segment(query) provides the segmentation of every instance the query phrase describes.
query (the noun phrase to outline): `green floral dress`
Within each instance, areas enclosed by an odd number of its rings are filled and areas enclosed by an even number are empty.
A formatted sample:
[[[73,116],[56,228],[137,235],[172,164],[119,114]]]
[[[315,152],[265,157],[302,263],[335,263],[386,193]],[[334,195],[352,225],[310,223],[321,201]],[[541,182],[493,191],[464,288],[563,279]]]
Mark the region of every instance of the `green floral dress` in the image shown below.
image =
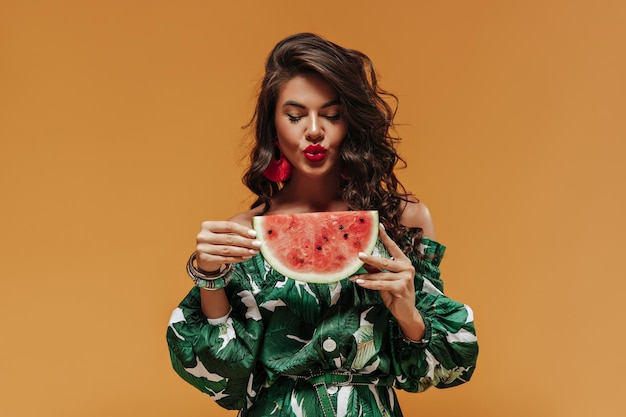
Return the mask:
[[[416,304],[426,324],[426,337],[418,343],[405,340],[396,321],[385,306],[377,291],[366,290],[346,279],[334,284],[308,284],[287,278],[274,271],[260,255],[236,265],[236,273],[226,290],[232,308],[228,317],[209,321],[201,311],[199,289],[194,287],[172,314],[167,332],[167,339],[174,370],[186,381],[208,395],[224,408],[241,410],[239,416],[324,416],[322,395],[333,407],[326,415],[353,417],[403,416],[393,388],[419,393],[432,386],[440,388],[451,387],[468,381],[474,370],[478,352],[471,307],[444,296],[438,267],[446,247],[425,238],[420,245],[424,257],[409,256],[416,269]],[[326,379],[330,375],[344,378]],[[321,375],[317,380],[306,378]]]

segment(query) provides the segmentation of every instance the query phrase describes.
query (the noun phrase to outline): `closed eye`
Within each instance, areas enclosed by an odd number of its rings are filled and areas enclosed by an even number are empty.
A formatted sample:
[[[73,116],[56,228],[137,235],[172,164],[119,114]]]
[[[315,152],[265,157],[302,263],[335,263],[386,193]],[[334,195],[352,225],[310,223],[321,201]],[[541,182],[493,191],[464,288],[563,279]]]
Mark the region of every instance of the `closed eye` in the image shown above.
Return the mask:
[[[298,122],[302,119],[302,116],[295,116],[287,114],[287,116],[289,119],[290,123],[294,123],[294,124]]]

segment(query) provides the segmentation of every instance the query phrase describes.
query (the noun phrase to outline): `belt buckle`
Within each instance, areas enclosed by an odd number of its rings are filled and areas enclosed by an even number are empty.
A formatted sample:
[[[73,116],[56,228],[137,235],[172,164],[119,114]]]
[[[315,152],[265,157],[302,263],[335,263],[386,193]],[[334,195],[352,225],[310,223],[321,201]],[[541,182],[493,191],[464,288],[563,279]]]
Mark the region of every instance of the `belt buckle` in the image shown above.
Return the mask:
[[[353,375],[353,374],[349,372],[347,373],[341,373],[337,375],[346,375],[348,376],[348,380],[344,382],[337,382],[333,385],[342,386],[346,386],[350,385],[352,381]]]

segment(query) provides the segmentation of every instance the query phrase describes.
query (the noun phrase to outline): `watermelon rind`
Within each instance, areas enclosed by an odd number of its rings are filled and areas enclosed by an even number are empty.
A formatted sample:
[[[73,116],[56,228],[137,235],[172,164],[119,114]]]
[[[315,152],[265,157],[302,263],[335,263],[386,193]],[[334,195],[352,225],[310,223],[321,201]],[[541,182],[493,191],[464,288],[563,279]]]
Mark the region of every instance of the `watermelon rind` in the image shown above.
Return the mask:
[[[267,263],[276,271],[286,277],[303,282],[325,284],[336,282],[349,277],[360,271],[364,271],[363,267],[364,263],[358,258],[358,252],[363,252],[369,254],[373,252],[378,240],[379,221],[378,212],[374,210],[368,211],[328,212],[320,212],[293,214],[258,216],[253,217],[253,227],[257,234],[256,239],[261,241],[260,252]],[[268,224],[276,220],[278,216],[290,216],[284,218],[293,221],[315,222],[316,227],[322,228],[326,224],[335,220],[337,216],[349,215],[354,218],[365,217],[371,222],[371,227],[359,241],[361,245],[357,253],[356,249],[349,248],[352,252],[346,261],[340,261],[342,268],[334,272],[325,272],[315,271],[313,267],[308,270],[296,270],[281,260],[285,254],[278,250],[275,243],[266,238],[268,229]],[[299,234],[296,239],[309,243],[319,237]],[[283,240],[279,242],[283,246],[300,247],[287,240]],[[310,256],[317,256],[313,250],[309,250]],[[325,259],[323,256],[317,259],[321,262]],[[317,233],[317,230],[309,233]],[[339,242],[333,242],[335,245]]]

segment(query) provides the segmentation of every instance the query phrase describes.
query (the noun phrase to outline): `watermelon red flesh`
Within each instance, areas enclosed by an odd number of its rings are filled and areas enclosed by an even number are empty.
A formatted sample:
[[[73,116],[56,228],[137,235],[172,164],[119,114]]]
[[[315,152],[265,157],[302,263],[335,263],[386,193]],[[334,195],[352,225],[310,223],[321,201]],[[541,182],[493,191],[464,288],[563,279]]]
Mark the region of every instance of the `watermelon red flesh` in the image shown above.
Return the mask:
[[[378,211],[344,211],[260,216],[253,217],[253,226],[257,233],[257,239],[262,242],[261,251],[265,259],[275,270],[288,277],[306,282],[323,283],[335,282],[354,274],[363,264],[358,257],[359,252],[371,253],[376,243],[378,235]]]

